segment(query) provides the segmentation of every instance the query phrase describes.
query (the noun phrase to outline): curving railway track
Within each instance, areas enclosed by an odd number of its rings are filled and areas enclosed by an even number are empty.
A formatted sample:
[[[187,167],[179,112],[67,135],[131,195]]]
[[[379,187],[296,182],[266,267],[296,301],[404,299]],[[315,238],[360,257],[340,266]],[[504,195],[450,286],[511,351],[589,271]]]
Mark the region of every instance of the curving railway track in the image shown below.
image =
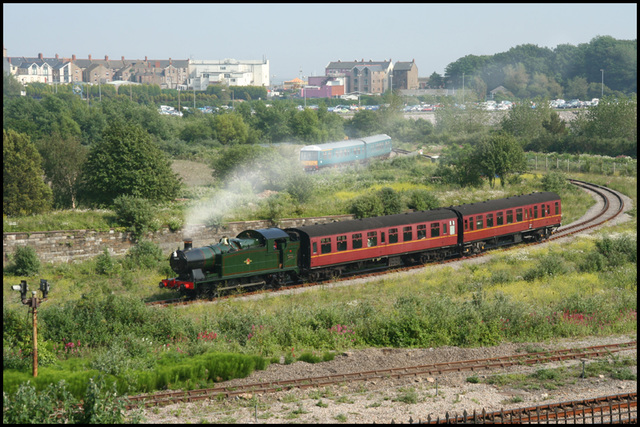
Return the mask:
[[[595,228],[619,216],[624,210],[624,200],[618,193],[606,187],[578,180],[570,179],[569,182],[593,193],[599,198],[602,204],[602,208],[582,218],[576,222],[559,228],[554,235],[545,241],[528,243],[532,245],[542,244],[550,240],[555,240]],[[277,292],[319,285],[336,282],[383,275],[393,272],[399,272],[422,268],[424,264],[391,269],[384,268],[367,271],[330,280],[313,282],[293,283],[274,289],[263,289],[244,292],[240,294],[230,294],[216,298],[207,299],[187,300],[183,298],[146,302],[147,305],[162,306],[175,306],[214,301],[241,296],[254,295],[271,292]],[[511,249],[511,247],[505,247],[473,255],[430,262],[429,265],[442,264],[472,258],[481,258],[497,251],[503,251]]]

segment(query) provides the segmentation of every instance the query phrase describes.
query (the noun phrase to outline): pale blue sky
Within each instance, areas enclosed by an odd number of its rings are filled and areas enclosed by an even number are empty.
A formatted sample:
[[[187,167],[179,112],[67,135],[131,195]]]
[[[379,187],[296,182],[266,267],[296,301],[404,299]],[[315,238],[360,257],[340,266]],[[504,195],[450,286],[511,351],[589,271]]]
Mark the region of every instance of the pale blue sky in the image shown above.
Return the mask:
[[[625,40],[637,39],[637,3],[579,4],[500,4],[334,3],[128,4],[63,4],[3,3],[3,44],[10,56],[36,57],[40,52],[46,57],[69,57],[74,54],[79,58],[124,57],[128,59],[189,59],[269,59],[275,83],[301,76],[322,75],[327,64],[332,61],[375,60],[416,61],[420,76],[428,76],[435,72],[443,74],[447,65],[466,55],[494,55],[524,43],[553,48],[560,44],[580,45],[602,34]]]

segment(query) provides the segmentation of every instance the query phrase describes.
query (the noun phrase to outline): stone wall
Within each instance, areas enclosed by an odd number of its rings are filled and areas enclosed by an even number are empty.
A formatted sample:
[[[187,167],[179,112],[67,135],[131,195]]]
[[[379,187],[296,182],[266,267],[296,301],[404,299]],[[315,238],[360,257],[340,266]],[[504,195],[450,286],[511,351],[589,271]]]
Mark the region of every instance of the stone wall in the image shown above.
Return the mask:
[[[3,233],[3,268],[7,265],[10,256],[19,246],[29,246],[34,248],[41,262],[49,262],[53,263],[81,261],[92,258],[102,253],[106,247],[112,255],[124,255],[134,244],[130,239],[129,233],[118,231],[112,229],[108,231],[80,230],[71,230],[40,232],[29,232]],[[183,246],[184,239],[191,239],[194,247],[202,246],[218,242],[223,236],[234,237],[242,231],[248,229],[259,229],[273,227],[285,228],[352,219],[352,215],[338,215],[325,217],[282,219],[275,225],[270,221],[264,220],[241,222],[230,222],[219,228],[200,225],[173,232],[166,228],[153,233],[149,233],[144,239],[154,241],[168,255],[171,251]]]

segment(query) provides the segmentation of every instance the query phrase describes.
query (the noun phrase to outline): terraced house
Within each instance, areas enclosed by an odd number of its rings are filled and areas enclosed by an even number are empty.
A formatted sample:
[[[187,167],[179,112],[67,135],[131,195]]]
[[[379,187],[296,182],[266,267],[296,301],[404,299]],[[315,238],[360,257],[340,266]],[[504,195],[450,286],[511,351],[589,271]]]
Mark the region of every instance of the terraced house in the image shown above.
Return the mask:
[[[35,57],[8,57],[6,48],[3,48],[3,69],[16,77],[20,83],[25,84],[37,82],[50,84],[61,83],[77,83],[102,84],[119,81],[158,85],[163,89],[191,89],[204,90],[210,84],[219,84],[237,86],[253,85],[258,86],[269,86],[269,61],[265,59],[259,60],[245,60],[241,61],[233,59],[217,60],[199,60],[151,59],[147,58],[131,60],[123,56],[117,60],[111,59],[106,54],[104,59],[96,59],[89,55],[87,59],[80,59],[74,55],[70,58],[63,58],[56,54],[54,58],[45,58],[42,53]]]

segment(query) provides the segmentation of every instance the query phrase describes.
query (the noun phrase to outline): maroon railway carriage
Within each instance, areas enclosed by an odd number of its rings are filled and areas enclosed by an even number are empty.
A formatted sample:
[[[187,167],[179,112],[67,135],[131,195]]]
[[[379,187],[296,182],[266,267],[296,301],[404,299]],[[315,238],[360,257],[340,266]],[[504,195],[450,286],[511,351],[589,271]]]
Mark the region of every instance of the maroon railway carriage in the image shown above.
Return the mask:
[[[440,258],[458,253],[458,222],[456,212],[442,208],[433,210],[407,213],[291,228],[286,230],[293,238],[300,241],[299,263],[302,273],[308,273],[312,280],[327,277],[335,277],[350,268],[362,269],[372,265],[395,266],[415,262],[425,262],[431,259]]]
[[[525,240],[541,240],[548,237],[561,225],[561,198],[554,192],[540,192],[501,199],[450,207],[451,210],[457,213],[461,229],[459,243],[462,248],[462,253],[476,253],[488,248],[517,243]]]

